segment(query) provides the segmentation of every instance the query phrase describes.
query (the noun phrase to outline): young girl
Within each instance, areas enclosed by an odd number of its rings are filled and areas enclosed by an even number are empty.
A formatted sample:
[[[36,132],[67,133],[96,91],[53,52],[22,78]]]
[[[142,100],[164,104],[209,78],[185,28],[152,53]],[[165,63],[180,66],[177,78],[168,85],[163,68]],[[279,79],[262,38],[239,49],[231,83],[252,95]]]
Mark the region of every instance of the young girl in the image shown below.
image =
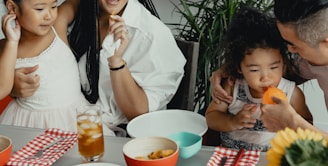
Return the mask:
[[[10,23],[15,22],[16,15],[12,14],[8,14],[3,16],[2,19],[2,30],[7,36],[6,40],[1,40],[0,43],[0,100],[7,96],[10,92],[13,86],[14,78],[14,74],[15,62],[17,54],[17,48],[20,35],[20,27],[18,22],[14,23],[16,24],[14,28],[12,28],[12,24]]]
[[[6,31],[4,31],[6,38],[1,40],[0,46],[2,55],[5,50],[11,50],[10,56],[15,57],[17,53],[16,69],[38,65],[38,69],[31,75],[38,75],[40,78],[40,85],[34,95],[26,98],[17,98],[9,104],[5,111],[1,114],[0,121],[1,124],[38,128],[58,128],[69,131],[76,131],[76,110],[77,106],[84,105],[88,103],[81,92],[79,73],[76,60],[68,45],[67,34],[67,28],[74,18],[79,2],[78,0],[67,0],[58,8],[56,0],[5,0],[5,4],[9,14],[4,17],[3,25],[6,25],[8,21],[15,19],[17,23],[15,28],[11,30],[8,26]],[[10,44],[6,44],[10,40],[14,40]],[[16,33],[9,33],[15,29]]]
[[[226,34],[223,53],[225,62],[223,70],[229,75],[236,78],[234,87],[229,87],[228,84],[222,85],[228,93],[234,97],[231,105],[224,102],[218,104],[212,100],[206,112],[206,118],[209,128],[221,132],[221,138],[223,146],[236,149],[243,148],[250,150],[257,150],[266,151],[269,147],[270,140],[275,134],[267,131],[259,119],[261,112],[259,108],[261,104],[263,93],[267,87],[277,87],[283,90],[286,94],[289,102],[302,117],[312,123],[312,116],[305,102],[304,95],[300,89],[292,82],[282,78],[283,74],[287,72],[286,65],[291,65],[290,55],[287,55],[287,49],[283,42],[275,23],[274,20],[255,9],[247,8],[242,8],[236,14]]]

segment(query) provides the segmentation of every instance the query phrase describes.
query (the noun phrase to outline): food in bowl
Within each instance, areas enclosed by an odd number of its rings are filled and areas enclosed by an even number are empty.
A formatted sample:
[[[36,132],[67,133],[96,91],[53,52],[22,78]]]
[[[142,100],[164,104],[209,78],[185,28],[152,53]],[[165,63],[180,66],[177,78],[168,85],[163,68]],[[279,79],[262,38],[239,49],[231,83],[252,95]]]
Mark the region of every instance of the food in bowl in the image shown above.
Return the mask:
[[[174,141],[170,139],[165,137],[155,136],[151,136],[149,137],[141,137],[133,139],[126,143],[123,148],[123,152],[124,158],[128,166],[155,166],[153,165],[160,166],[175,166],[177,162],[179,154],[179,146]]]
[[[151,160],[158,159],[170,156],[171,155],[175,152],[175,150],[169,149],[162,149],[155,151],[150,153],[150,154],[147,155],[147,157],[143,156],[137,156],[136,159],[141,159],[145,160],[149,159]]]
[[[12,140],[8,137],[1,135],[0,136],[0,166],[5,166],[8,161],[9,161],[12,151]]]

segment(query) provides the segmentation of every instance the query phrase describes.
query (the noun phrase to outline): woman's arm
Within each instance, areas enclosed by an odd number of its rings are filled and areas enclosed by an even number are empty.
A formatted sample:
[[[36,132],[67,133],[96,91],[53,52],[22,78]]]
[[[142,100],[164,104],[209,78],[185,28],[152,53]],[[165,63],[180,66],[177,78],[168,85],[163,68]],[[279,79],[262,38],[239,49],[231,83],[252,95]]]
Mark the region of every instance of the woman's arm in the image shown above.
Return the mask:
[[[114,34],[114,41],[121,39],[121,43],[119,48],[115,52],[114,56],[108,58],[108,63],[110,68],[110,78],[112,83],[112,87],[115,99],[120,109],[130,121],[132,119],[135,117],[148,112],[149,111],[148,104],[148,100],[146,94],[142,88],[136,83],[122,57],[127,47],[130,40],[128,32],[126,26],[122,17],[115,15],[116,16],[111,16],[110,21],[110,33]],[[123,68],[115,70],[112,69],[119,68],[123,66]]]

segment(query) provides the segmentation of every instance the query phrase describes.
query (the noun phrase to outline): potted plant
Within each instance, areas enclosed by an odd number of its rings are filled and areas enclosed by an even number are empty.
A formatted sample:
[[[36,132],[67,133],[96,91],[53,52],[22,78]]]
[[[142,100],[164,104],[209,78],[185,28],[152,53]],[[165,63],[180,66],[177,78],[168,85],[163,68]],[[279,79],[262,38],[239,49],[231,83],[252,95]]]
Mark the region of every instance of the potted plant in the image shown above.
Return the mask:
[[[220,67],[222,63],[220,56],[220,43],[235,12],[242,6],[252,6],[267,11],[271,11],[273,4],[272,0],[179,0],[179,6],[171,1],[171,2],[175,7],[175,12],[181,13],[181,20],[179,24],[172,24],[176,29],[178,33],[175,37],[189,41],[196,41],[200,43],[197,71],[196,89],[194,103],[194,110],[204,115],[205,111],[211,100],[211,88],[209,79],[213,71]]]

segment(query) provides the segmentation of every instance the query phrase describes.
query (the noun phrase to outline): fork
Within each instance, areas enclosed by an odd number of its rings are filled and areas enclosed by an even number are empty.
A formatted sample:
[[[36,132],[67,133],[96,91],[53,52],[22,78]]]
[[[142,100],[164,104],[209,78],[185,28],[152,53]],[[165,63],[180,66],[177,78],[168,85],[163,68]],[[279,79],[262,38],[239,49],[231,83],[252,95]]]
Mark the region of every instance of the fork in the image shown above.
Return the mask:
[[[41,156],[42,156],[43,152],[47,149],[51,147],[56,144],[64,138],[59,138],[57,139],[44,147],[40,150],[33,156],[29,157],[30,158],[37,158]]]

